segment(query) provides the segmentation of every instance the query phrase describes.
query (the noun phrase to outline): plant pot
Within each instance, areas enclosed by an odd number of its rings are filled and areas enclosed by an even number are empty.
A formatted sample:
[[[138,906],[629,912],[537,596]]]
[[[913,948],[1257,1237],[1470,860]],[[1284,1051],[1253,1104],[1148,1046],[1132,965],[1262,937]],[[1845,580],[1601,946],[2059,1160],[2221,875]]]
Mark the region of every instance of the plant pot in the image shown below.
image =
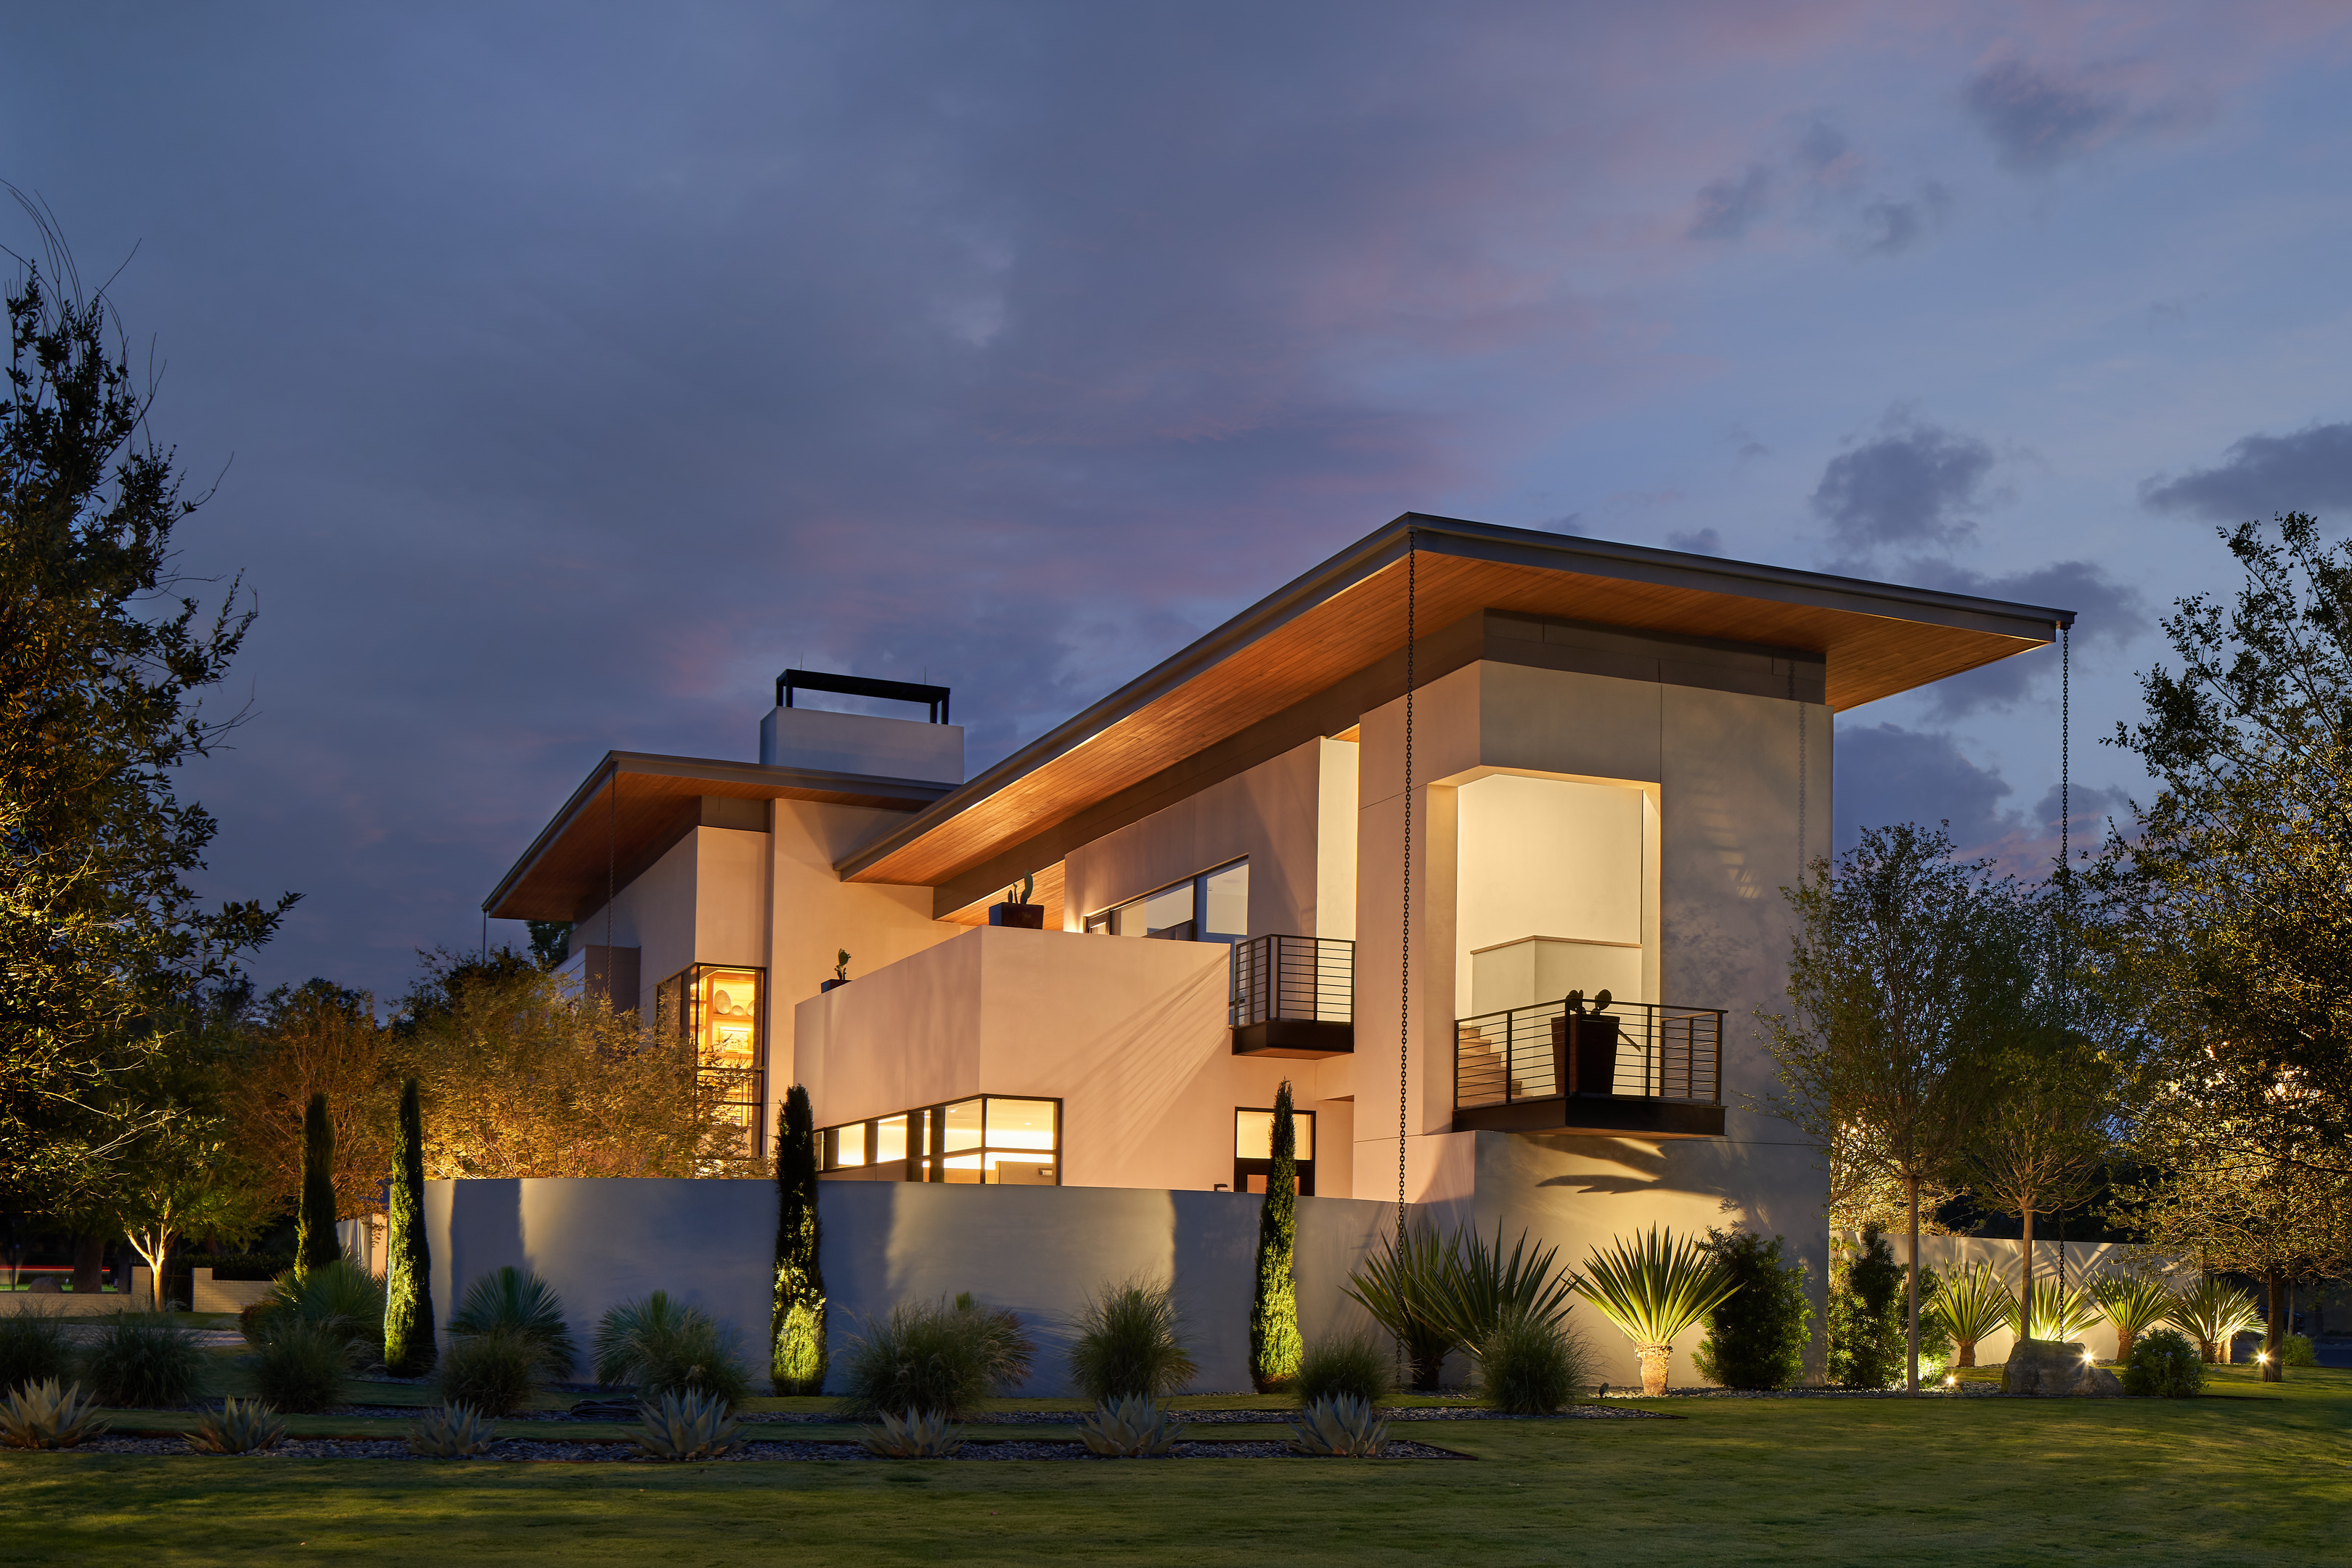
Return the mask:
[[[989,923],[992,926],[1031,930],[1044,930],[1045,906],[1033,903],[1001,902],[989,907]]]
[[[821,994],[829,992],[850,982],[845,978],[835,978],[823,981],[820,987]]]
[[[1573,1014],[1551,1021],[1554,1080],[1559,1093],[1612,1094],[1619,1036],[1619,1020],[1612,1015]]]

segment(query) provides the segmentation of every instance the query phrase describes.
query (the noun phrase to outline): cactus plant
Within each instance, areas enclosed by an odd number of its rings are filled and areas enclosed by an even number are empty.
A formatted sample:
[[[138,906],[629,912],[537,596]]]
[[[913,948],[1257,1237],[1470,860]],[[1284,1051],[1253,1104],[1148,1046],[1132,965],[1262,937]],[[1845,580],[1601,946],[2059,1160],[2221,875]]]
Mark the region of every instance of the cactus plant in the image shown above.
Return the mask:
[[[1318,1457],[1378,1458],[1386,1450],[1388,1426],[1369,1402],[1343,1395],[1314,1403],[1302,1410],[1299,1419],[1290,1424],[1295,1446],[1303,1452]]]
[[[285,1425],[269,1405],[257,1400],[227,1398],[219,1412],[208,1412],[199,1417],[196,1429],[183,1435],[191,1451],[225,1455],[238,1455],[272,1448],[285,1436]]]
[[[728,1404],[721,1399],[690,1392],[664,1394],[657,1406],[650,1403],[640,1405],[644,1423],[635,1437],[640,1448],[656,1458],[682,1461],[719,1458],[738,1446],[740,1430]]]
[[[0,1447],[34,1449],[66,1449],[107,1431],[109,1424],[96,1415],[96,1403],[83,1393],[79,1383],[62,1386],[53,1378],[26,1384],[0,1404]]]
[[[902,1418],[885,1412],[879,1415],[877,1424],[861,1429],[860,1443],[869,1453],[881,1458],[931,1458],[950,1457],[962,1446],[961,1429],[950,1424],[946,1415],[916,1409]]]
[[[1167,1454],[1176,1442],[1178,1427],[1170,1407],[1142,1396],[1129,1396],[1102,1404],[1078,1423],[1079,1436],[1090,1452],[1106,1458],[1150,1457]]]
[[[406,1439],[410,1451],[423,1457],[451,1459],[462,1458],[488,1452],[495,1444],[495,1425],[468,1404],[446,1402],[420,1418]]]

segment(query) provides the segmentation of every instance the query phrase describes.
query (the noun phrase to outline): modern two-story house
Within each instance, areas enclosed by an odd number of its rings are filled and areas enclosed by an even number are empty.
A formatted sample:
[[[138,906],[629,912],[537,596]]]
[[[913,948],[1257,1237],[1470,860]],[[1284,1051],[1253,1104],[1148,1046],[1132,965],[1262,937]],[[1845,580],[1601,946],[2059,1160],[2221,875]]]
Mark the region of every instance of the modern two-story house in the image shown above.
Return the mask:
[[[760,727],[756,762],[607,753],[484,903],[490,916],[572,921],[569,960],[584,984],[677,1034],[726,1085],[755,1152],[792,1082],[811,1092],[828,1180],[1248,1190],[1263,1184],[1276,1088],[1294,1085],[1306,1192],[1419,1203],[1485,1230],[1529,1228],[1580,1258],[1585,1243],[1656,1222],[1692,1230],[1737,1217],[1825,1262],[1824,1172],[1796,1131],[1752,1108],[1770,1081],[1752,1016],[1780,999],[1790,925],[1781,889],[1829,847],[1834,715],[2051,643],[2071,612],[1412,514],[1335,556],[1007,758],[968,779],[946,689],[787,671]],[[896,719],[813,708],[839,693],[911,704]]]

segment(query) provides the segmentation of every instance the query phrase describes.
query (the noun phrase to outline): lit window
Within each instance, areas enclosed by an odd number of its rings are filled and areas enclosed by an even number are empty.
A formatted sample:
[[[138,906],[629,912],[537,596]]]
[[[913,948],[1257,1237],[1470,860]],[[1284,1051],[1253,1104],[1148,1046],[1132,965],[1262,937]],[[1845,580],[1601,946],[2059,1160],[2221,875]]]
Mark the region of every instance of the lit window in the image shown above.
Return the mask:
[[[1234,1165],[1234,1192],[1264,1193],[1272,1170],[1273,1109],[1269,1108],[1236,1108],[1235,1115]],[[1315,1112],[1294,1110],[1292,1114],[1299,1196],[1312,1196],[1314,1192]]]
[[[1060,1185],[1060,1101],[1053,1100],[984,1096],[933,1106],[893,1116],[818,1130],[820,1160],[824,1172],[873,1169],[877,1178],[969,1184]]]
[[[857,1121],[832,1131],[835,1142],[831,1163],[836,1166],[856,1167],[866,1163],[866,1136],[868,1124]]]
[[[666,980],[656,989],[656,1032],[684,1042],[693,1052],[704,1083],[719,1091],[719,1114],[740,1130],[742,1154],[755,1159],[761,1154],[764,1079],[762,971],[755,968],[697,964]]]
[[[1248,867],[1244,859],[1211,870],[1084,919],[1084,930],[1090,933],[1189,941],[1240,942],[1248,935]]]

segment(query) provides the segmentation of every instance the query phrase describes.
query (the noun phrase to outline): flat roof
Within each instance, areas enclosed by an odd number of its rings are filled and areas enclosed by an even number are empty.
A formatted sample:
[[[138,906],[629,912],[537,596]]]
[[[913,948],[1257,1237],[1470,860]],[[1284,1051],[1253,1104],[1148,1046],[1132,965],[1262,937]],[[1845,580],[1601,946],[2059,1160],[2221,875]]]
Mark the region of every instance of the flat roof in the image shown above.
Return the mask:
[[[1841,711],[2051,644],[2074,612],[1410,512],[1320,564],[837,863],[845,880],[939,886],[983,868],[993,857],[1402,650],[1406,638],[1407,556],[1417,555],[1414,613],[1419,637],[1487,608],[1816,654],[1825,660],[1827,705]]]

